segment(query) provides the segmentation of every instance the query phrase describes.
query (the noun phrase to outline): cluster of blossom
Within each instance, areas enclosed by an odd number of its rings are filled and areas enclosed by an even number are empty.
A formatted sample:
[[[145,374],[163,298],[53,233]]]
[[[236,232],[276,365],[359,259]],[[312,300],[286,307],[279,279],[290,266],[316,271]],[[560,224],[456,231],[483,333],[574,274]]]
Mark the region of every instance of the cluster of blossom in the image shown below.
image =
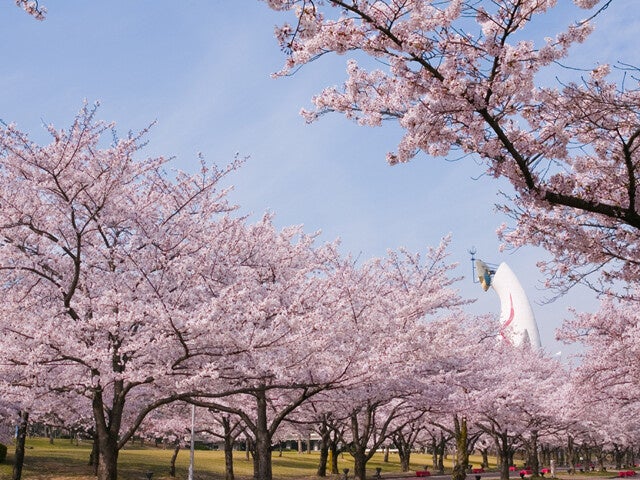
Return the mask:
[[[40,5],[39,4],[38,0],[15,0],[16,5],[22,8],[26,12],[38,20],[44,20],[45,16],[47,12],[46,8]]]
[[[36,145],[13,124],[1,128],[0,213],[2,291],[0,369],[3,406],[29,411],[31,418],[55,426],[82,430],[96,437],[99,479],[113,479],[117,473],[117,451],[137,433],[180,443],[186,436],[184,401],[212,409],[219,415],[206,421],[209,434],[225,439],[242,437],[253,446],[257,477],[270,479],[270,445],[287,430],[286,420],[295,414],[296,425],[322,417],[342,432],[338,440],[353,445],[359,479],[364,477],[371,448],[422,424],[438,425],[455,437],[470,429],[487,436],[505,426],[505,452],[530,432],[529,425],[559,425],[566,375],[554,360],[526,349],[515,351],[495,340],[496,325],[486,319],[468,319],[457,308],[464,303],[453,287],[452,266],[446,262],[448,238],[424,255],[401,251],[360,263],[339,253],[337,244],[316,245],[316,235],[306,235],[300,227],[276,229],[270,216],[251,224],[234,214],[219,183],[238,163],[222,169],[204,164],[196,175],[178,172],[170,178],[163,172],[164,158],[136,159],[145,132],[116,140],[110,148],[100,148],[102,135],[114,126],[94,119],[95,109],[85,106],[67,131],[48,127],[53,139],[49,145]],[[542,381],[558,394],[558,402],[534,394]]]
[[[439,2],[424,1],[314,1],[269,1],[271,8],[296,11],[302,28],[285,24],[277,33],[278,41],[290,51],[282,74],[329,53],[362,52],[388,66],[370,70],[353,59],[347,59],[347,78],[341,87],[329,87],[313,98],[314,108],[301,111],[308,122],[327,112],[339,112],[365,126],[380,126],[385,118],[396,120],[405,132],[396,150],[386,156],[391,164],[407,162],[421,152],[434,156],[447,156],[453,149],[485,159],[489,175],[507,178],[515,188],[514,200],[504,208],[516,223],[503,238],[514,248],[526,243],[544,246],[555,256],[546,266],[552,286],[571,285],[593,269],[602,271],[602,281],[632,281],[638,277],[638,258],[634,252],[640,220],[637,186],[638,91],[628,80],[624,88],[609,78],[610,68],[605,64],[595,66],[590,77],[558,88],[541,87],[535,83],[545,68],[567,59],[571,46],[585,41],[594,28],[588,20],[568,24],[566,30],[550,34],[539,44],[526,38],[528,27],[535,17],[554,13],[557,1]],[[574,2],[582,8],[597,8],[601,1]],[[574,245],[579,252],[567,251],[567,245]],[[599,8],[601,14],[609,2]]]
[[[565,31],[551,32],[538,42],[527,38],[531,21],[556,12],[557,1],[524,0],[474,1],[382,0],[309,2],[305,0],[271,0],[267,3],[276,10],[304,11],[304,35],[293,25],[284,25],[275,36],[289,54],[281,74],[286,74],[326,54],[358,52],[358,59],[347,58],[346,79],[341,87],[329,87],[313,98],[314,108],[301,111],[309,123],[327,112],[339,112],[362,125],[379,127],[384,119],[397,121],[405,133],[395,151],[386,155],[390,164],[408,162],[421,152],[442,157],[455,151],[483,158],[490,176],[508,178],[516,193],[502,209],[514,222],[498,229],[507,246],[540,245],[551,253],[551,259],[539,263],[547,278],[547,286],[563,291],[579,282],[623,300],[604,299],[599,313],[581,315],[565,326],[564,339],[584,342],[586,347],[576,383],[602,392],[609,402],[596,402],[601,409],[627,407],[626,415],[637,409],[638,397],[631,386],[637,377],[637,307],[638,295],[635,284],[640,276],[640,178],[638,148],[640,137],[640,89],[632,75],[617,80],[606,63],[595,64],[590,75],[552,87],[538,84],[545,71],[561,62],[568,63],[571,46],[584,42],[594,29],[590,20],[568,21]],[[613,1],[575,0],[577,7],[596,10],[590,18],[604,14]],[[496,414],[486,415],[482,423],[486,432],[498,431]],[[503,411],[523,401],[505,391]],[[588,428],[603,428],[599,421],[575,434],[588,441]],[[611,432],[598,437],[597,442],[622,441]],[[378,60],[375,68],[362,61],[362,55]],[[577,411],[563,406],[567,422]],[[499,443],[506,453],[513,445],[502,438]],[[578,395],[578,390],[557,389],[565,395]]]
[[[313,99],[315,109],[301,112],[309,122],[328,112],[340,112],[362,125],[381,126],[383,118],[396,120],[406,133],[395,151],[387,156],[389,163],[407,162],[423,151],[432,156],[447,156],[453,149],[485,159],[489,175],[509,179],[516,193],[501,209],[514,221],[498,231],[507,246],[540,245],[552,254],[551,259],[540,264],[548,279],[548,286],[562,291],[581,281],[601,291],[638,298],[623,286],[635,283],[640,276],[639,234],[640,214],[638,158],[640,95],[636,79],[626,78],[625,84],[612,77],[608,64],[595,65],[589,76],[554,87],[537,85],[544,69],[568,58],[571,46],[585,41],[593,29],[590,21],[568,22],[565,31],[551,32],[540,42],[527,39],[527,29],[535,18],[555,13],[557,1],[470,1],[436,2],[424,0],[402,1],[307,1],[268,2],[273,8],[285,10],[304,4],[306,23],[313,10],[317,20],[311,34],[299,35],[294,26],[284,26],[276,38],[290,49],[284,73],[331,52],[358,51],[380,60],[378,69],[365,68],[354,59],[347,59],[347,78],[342,86],[327,88]],[[597,8],[600,16],[611,3],[591,0],[573,2],[584,9]]]
[[[340,254],[336,244],[316,245],[316,235],[308,235],[298,226],[277,230],[270,215],[250,225],[228,203],[220,181],[240,164],[236,162],[222,169],[202,163],[199,173],[164,174],[165,158],[137,159],[146,130],[103,147],[103,134],[112,132],[115,126],[95,119],[96,107],[84,106],[69,129],[47,128],[53,139],[49,145],[37,145],[14,125],[0,127],[0,243],[2,283],[0,370],[3,399],[31,413],[32,418],[45,418],[49,407],[57,409],[61,398],[78,403],[92,421],[101,460],[98,472],[100,479],[115,479],[118,450],[130,439],[151,411],[179,400],[190,400],[241,416],[244,426],[262,441],[256,455],[268,469],[270,437],[289,411],[326,388],[364,384],[409,351],[419,351],[423,317],[452,309],[463,303],[453,288],[446,259],[447,239],[423,256],[402,251],[360,264]],[[277,414],[266,437],[259,419],[268,405]],[[251,409],[239,411],[234,399],[239,396],[257,399]]]

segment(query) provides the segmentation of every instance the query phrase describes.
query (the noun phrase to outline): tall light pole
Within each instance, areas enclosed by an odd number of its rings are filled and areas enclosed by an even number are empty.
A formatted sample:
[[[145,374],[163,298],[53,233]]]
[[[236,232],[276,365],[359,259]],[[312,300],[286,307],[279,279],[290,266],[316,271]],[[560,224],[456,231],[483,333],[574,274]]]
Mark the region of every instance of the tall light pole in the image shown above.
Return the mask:
[[[194,458],[195,436],[195,405],[192,405],[191,418],[191,431],[190,454],[190,463],[188,473],[188,480],[193,480],[194,468]]]

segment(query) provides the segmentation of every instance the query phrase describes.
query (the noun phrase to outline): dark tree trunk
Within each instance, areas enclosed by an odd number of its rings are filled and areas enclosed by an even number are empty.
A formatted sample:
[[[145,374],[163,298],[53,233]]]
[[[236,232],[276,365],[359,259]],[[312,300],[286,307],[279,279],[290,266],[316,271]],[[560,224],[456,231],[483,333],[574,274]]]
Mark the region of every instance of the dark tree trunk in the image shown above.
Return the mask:
[[[510,467],[508,460],[505,458],[503,458],[500,465],[500,480],[507,480],[509,479]]]
[[[331,455],[330,461],[331,467],[331,474],[339,474],[338,465],[338,456],[340,452],[338,445],[338,440],[339,440],[337,435],[335,435],[330,442],[329,448]]]
[[[487,448],[483,448],[482,450],[481,448],[482,462],[481,467],[486,469],[487,468],[489,467],[488,453],[488,449]]]
[[[596,457],[598,465],[598,470],[600,471],[604,471],[605,469],[605,456],[604,449],[600,446],[599,446],[596,453]]]
[[[270,451],[271,444],[270,439],[263,433],[258,433],[255,446],[254,467],[254,480],[272,480],[271,449]]]
[[[576,468],[576,458],[573,437],[569,436],[567,443],[567,453],[566,451],[567,456],[566,460],[568,464],[569,469],[569,473],[575,472]]]
[[[614,444],[614,448],[613,452],[615,467],[617,469],[621,469],[623,464],[625,452],[616,444]]]
[[[399,432],[393,436],[393,442],[398,451],[400,462],[402,472],[409,472],[411,452],[413,445],[414,434],[410,433],[408,437],[401,432]]]
[[[25,447],[29,413],[23,410],[20,414],[20,422],[17,429],[17,433],[15,451],[15,458],[14,462],[12,480],[20,480],[24,463],[25,451]]]
[[[117,480],[117,464],[119,452],[117,446],[117,439],[108,436],[105,438],[99,438],[99,450],[100,452],[98,466],[98,480]]]
[[[366,480],[366,465],[368,460],[365,449],[362,445],[354,445],[350,452],[353,457],[354,461],[354,480]]]
[[[531,469],[534,476],[539,476],[538,446],[538,434],[537,430],[532,430],[530,439],[528,447],[528,455],[527,464]]]
[[[349,447],[349,452],[354,461],[354,480],[366,480],[366,466],[368,459],[366,450],[369,445],[370,434],[376,407],[372,405],[368,405],[361,423],[358,416],[359,411],[354,411],[350,414],[350,418],[352,441]]]
[[[320,436],[320,446],[319,450],[320,454],[319,462],[317,472],[317,476],[325,477],[327,473],[327,465],[329,454],[329,448],[331,433],[331,431],[328,425],[325,416],[320,423],[318,432]]]
[[[456,447],[456,454],[455,463],[452,474],[452,480],[465,480],[469,462],[468,443],[468,434],[467,421],[465,417],[459,417],[454,415],[454,420]]]
[[[272,480],[271,443],[271,436],[269,432],[267,420],[267,403],[265,391],[259,391],[256,393],[257,405],[257,412],[255,436],[254,471],[254,480]]]
[[[411,449],[409,448],[405,449],[401,452],[399,452],[399,456],[401,468],[402,473],[403,472],[408,472],[409,470],[410,465]]]
[[[113,403],[111,409],[106,409],[103,400],[103,391],[99,386],[94,392],[92,402],[92,406],[96,430],[99,458],[97,473],[98,480],[117,480],[117,464],[119,452],[119,447],[118,443],[121,423],[124,406],[124,395],[120,395],[123,391],[123,381],[115,381],[113,387]]]
[[[631,446],[627,448],[627,464],[631,466],[635,466],[636,464],[636,452],[635,447]]]
[[[493,435],[496,445],[498,458],[500,466],[500,480],[508,480],[509,478],[510,467],[513,461],[513,447],[510,441],[507,430],[502,432],[494,432]]]
[[[550,450],[548,446],[544,444],[540,446],[540,451],[541,465],[539,465],[544,467],[549,465],[550,463]]]
[[[231,424],[231,419],[227,416],[222,416],[221,421],[224,431],[224,446],[225,468],[225,480],[234,480],[233,455],[233,447],[235,439],[233,432],[234,428]]]
[[[329,446],[323,441],[320,446],[320,454],[318,468],[316,474],[320,477],[327,477],[327,465],[329,457]]]
[[[350,424],[352,441],[350,445],[349,451],[354,460],[354,480],[366,480],[366,467],[367,463],[373,456],[379,447],[390,438],[398,432],[390,430],[390,426],[398,411],[396,408],[392,409],[377,418],[380,405],[374,402],[367,402],[367,405],[352,411],[350,415]]]
[[[94,476],[97,476],[97,473],[99,461],[99,453],[97,435],[95,432],[92,435],[93,439],[92,448],[89,457],[89,466],[93,466],[92,471]]]
[[[437,455],[436,453],[437,459],[437,470],[439,474],[444,474],[444,459],[446,450],[447,440],[443,433],[441,431],[439,440],[437,443]]]
[[[176,461],[180,448],[180,443],[178,440],[175,445],[170,461],[170,467],[169,474],[172,478],[176,476],[176,466],[175,468]]]
[[[98,468],[98,436],[94,433],[92,433],[91,436],[93,442],[91,446],[91,451],[89,454],[89,465],[91,465],[97,468]],[[95,472],[94,470],[94,474],[95,476]]]

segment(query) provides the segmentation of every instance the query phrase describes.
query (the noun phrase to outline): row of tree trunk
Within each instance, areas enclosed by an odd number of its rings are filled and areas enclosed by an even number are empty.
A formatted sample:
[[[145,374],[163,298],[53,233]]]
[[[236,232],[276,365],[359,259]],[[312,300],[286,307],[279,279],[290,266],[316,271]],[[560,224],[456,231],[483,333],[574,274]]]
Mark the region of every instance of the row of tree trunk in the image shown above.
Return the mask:
[[[580,469],[586,471],[590,469],[606,470],[605,465],[606,453],[601,446],[576,445],[573,438],[569,437],[566,449],[538,445],[538,431],[532,431],[528,440],[523,444],[526,454],[526,465],[538,476],[540,467],[540,458],[544,465],[556,464],[573,470]],[[455,439],[456,447],[452,480],[465,480],[469,467],[469,455],[474,443],[469,438],[466,418],[454,416],[452,435],[447,437],[442,429],[437,437],[432,435],[432,468],[439,473],[444,472],[444,462],[447,444],[451,439]],[[339,474],[338,457],[342,453],[343,433],[332,426],[325,415],[317,429],[320,436],[318,476],[323,477],[328,473]],[[239,422],[233,423],[228,415],[222,415],[220,421],[224,432],[220,437],[224,440],[225,480],[234,480],[233,459],[234,446],[240,433],[246,433],[245,429],[238,428]],[[501,476],[501,480],[508,480],[516,449],[516,445],[507,431],[493,433]],[[247,455],[253,458],[255,472],[271,473],[271,437],[266,435],[259,441],[248,439],[246,445]],[[391,437],[393,444],[398,450],[402,472],[409,471],[410,456],[420,429],[410,429],[405,432],[397,431]],[[25,454],[25,445],[29,414],[22,411],[16,433],[16,446],[12,480],[21,480]],[[366,480],[366,464],[378,448],[367,449],[368,441],[352,442],[347,449],[354,459],[354,478]],[[613,458],[616,470],[635,463],[637,452],[632,448],[622,448],[614,443]],[[99,443],[95,434],[89,465],[93,467],[93,473],[97,476],[99,464]],[[175,463],[180,449],[180,442],[176,442],[170,464],[170,477],[176,477]],[[483,467],[488,467],[488,448],[481,448]],[[388,462],[388,445],[385,458]]]

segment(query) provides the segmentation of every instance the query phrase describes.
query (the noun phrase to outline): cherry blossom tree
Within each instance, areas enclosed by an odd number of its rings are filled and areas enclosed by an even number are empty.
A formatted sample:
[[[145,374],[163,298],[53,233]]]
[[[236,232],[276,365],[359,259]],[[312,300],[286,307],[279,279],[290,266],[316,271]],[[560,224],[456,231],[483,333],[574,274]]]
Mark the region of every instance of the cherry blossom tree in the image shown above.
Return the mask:
[[[566,402],[568,377],[559,361],[540,352],[527,348],[514,348],[505,344],[499,344],[493,351],[484,378],[486,385],[474,393],[476,406],[478,413],[476,425],[494,440],[497,449],[501,467],[501,480],[509,479],[509,467],[515,451],[521,447],[527,450],[527,464],[537,475],[539,471],[538,458],[538,445],[541,438],[557,431],[562,407]]]
[[[39,20],[44,20],[45,16],[47,12],[46,8],[40,4],[38,0],[15,0],[16,5],[21,8],[30,15]]]
[[[145,419],[135,434],[152,440],[156,443],[161,442],[165,447],[169,446],[173,448],[169,466],[169,476],[176,477],[176,468],[175,464],[180,450],[190,438],[191,428],[191,406],[183,402],[176,402],[160,407],[151,412]]]
[[[343,446],[344,432],[346,427],[343,419],[334,417],[331,406],[327,407],[327,399],[326,395],[320,395],[307,402],[303,405],[287,419],[287,422],[299,427],[301,426],[316,433],[319,437],[319,455],[318,468],[316,474],[320,477],[327,477],[327,470],[332,474],[336,474],[340,473],[338,469],[338,456],[343,450]]]
[[[464,480],[469,464],[469,457],[479,433],[473,421],[477,413],[476,393],[484,389],[487,385],[486,372],[492,356],[493,349],[497,344],[496,338],[498,327],[495,321],[487,317],[474,317],[460,314],[452,317],[444,317],[430,323],[428,335],[423,339],[428,347],[417,365],[415,374],[423,383],[419,395],[413,398],[415,407],[428,412],[427,420],[434,447],[440,453],[435,460],[438,470],[443,469],[442,458],[446,442],[452,440],[455,444],[455,455],[453,469],[453,479]],[[432,431],[431,426],[435,426],[437,431]]]
[[[0,401],[0,443],[5,444],[9,443],[15,432],[15,421],[16,415],[15,406],[3,398]]]
[[[452,421],[452,412],[461,412],[457,423],[458,431],[466,430],[466,424],[462,419],[462,412],[468,413],[468,406],[456,408],[456,404],[463,403],[456,394],[465,377],[482,379],[475,369],[479,364],[471,360],[478,355],[478,343],[487,335],[487,325],[475,319],[466,319],[462,313],[440,316],[435,319],[423,319],[412,327],[402,327],[411,335],[396,336],[392,327],[378,326],[383,333],[384,348],[380,351],[377,337],[370,338],[376,350],[368,349],[369,363],[366,382],[321,393],[312,402],[315,415],[325,413],[330,418],[334,431],[342,431],[343,441],[354,460],[356,478],[366,478],[366,464],[377,449],[393,441],[398,442],[398,449],[409,450],[416,438],[416,434],[426,427],[426,422],[433,422],[431,413],[424,419],[426,412],[446,412],[447,421]],[[354,304],[362,306],[358,288],[352,288],[349,297]],[[371,312],[359,309],[361,316],[359,323],[364,324]],[[466,465],[468,452],[465,444],[465,452],[460,454],[460,465]],[[408,469],[409,451],[403,451],[403,459]],[[465,467],[460,466],[460,478],[464,478]],[[370,366],[374,354],[380,360]],[[358,281],[350,280],[349,285],[358,286]],[[466,443],[467,435],[458,434]],[[402,349],[402,355],[395,354],[398,348]]]
[[[196,392],[189,401],[241,419],[254,442],[254,466],[256,478],[271,479],[270,450],[273,436],[286,417],[301,404],[344,376],[345,366],[335,361],[332,335],[326,335],[323,326],[333,319],[336,310],[331,306],[332,280],[326,273],[338,254],[334,245],[315,247],[315,235],[305,235],[299,226],[278,231],[271,223],[268,216],[263,221],[245,228],[235,242],[235,248],[240,254],[237,267],[230,272],[230,279],[210,301],[201,305],[201,315],[210,324],[218,325],[218,335],[202,348],[207,352],[214,343],[229,346],[237,355],[216,359],[213,375],[211,369],[196,367],[197,363],[191,364],[188,376],[183,380]],[[204,282],[219,284],[219,280],[202,278]]]
[[[19,412],[19,421],[16,430],[16,442],[12,476],[12,480],[20,480],[24,463],[25,451],[25,446],[27,433],[29,413],[23,410]]]
[[[408,422],[403,422],[402,427],[396,430],[391,436],[394,447],[398,450],[398,455],[400,460],[401,470],[408,473],[410,464],[411,454],[415,449],[418,440],[426,427],[424,419],[425,411],[415,411],[408,420]]]
[[[348,420],[349,430],[346,440],[348,446],[347,450],[352,456],[354,460],[354,478],[361,479],[366,479],[366,464],[383,445],[399,434],[409,423],[413,423],[424,412],[416,412],[401,394],[390,400],[382,398],[377,392],[368,397],[366,401],[358,403],[356,407],[350,411]]]
[[[192,405],[184,402],[175,402],[156,409],[148,415],[138,431],[138,435],[173,448],[173,452],[170,460],[169,473],[171,477],[176,477],[176,461],[181,448],[190,441],[191,433]],[[236,417],[207,409],[197,408],[195,412],[195,426],[194,431],[195,437],[206,442],[222,444],[225,458],[225,480],[231,480],[235,479],[233,463],[233,449],[239,436],[245,433],[244,424]]]
[[[421,152],[435,157],[473,155],[485,160],[488,176],[507,178],[516,192],[504,209],[515,218],[516,225],[502,231],[503,238],[514,247],[527,243],[544,246],[555,257],[543,266],[549,275],[549,285],[562,288],[580,281],[592,270],[601,270],[604,282],[614,278],[633,282],[639,275],[636,248],[640,218],[638,198],[638,147],[640,127],[637,79],[612,76],[604,58],[587,78],[577,77],[575,70],[564,70],[567,79],[557,85],[540,85],[541,78],[558,75],[558,62],[568,63],[571,46],[586,40],[593,29],[590,20],[568,21],[565,31],[539,33],[545,15],[562,15],[555,1],[524,0],[472,1],[468,0],[438,1],[266,0],[274,10],[291,11],[295,20],[276,29],[276,36],[288,59],[279,75],[290,75],[302,66],[330,53],[347,54],[347,78],[341,87],[329,87],[313,98],[314,108],[302,112],[309,122],[328,112],[339,112],[362,125],[378,127],[387,119],[396,122],[405,132],[396,150],[386,157],[391,164],[408,162]],[[577,6],[591,10],[586,16],[602,15],[612,1],[576,0]]]
[[[226,363],[220,358],[216,368],[222,372],[220,381],[234,385],[222,395],[216,394],[220,389],[214,386],[191,399],[194,403],[239,416],[255,440],[254,477],[267,480],[272,476],[270,450],[273,437],[283,421],[304,403],[328,389],[354,393],[375,383],[383,376],[389,377],[400,362],[404,362],[411,351],[419,351],[423,317],[453,308],[463,303],[451,285],[456,279],[450,276],[452,266],[446,263],[446,241],[423,256],[406,252],[390,252],[385,259],[374,259],[359,266],[350,258],[342,258],[333,244],[316,250],[311,246],[312,237],[301,237],[301,241],[292,244],[288,235],[299,234],[298,229],[284,232],[287,241],[280,239],[274,229],[259,225],[251,229],[242,249],[247,255],[245,266],[237,273],[246,279],[241,282],[231,282],[212,303],[205,305],[213,322],[231,321],[236,326],[229,334],[229,343],[234,339],[243,352]],[[249,348],[255,340],[264,340],[270,348]],[[386,393],[385,404],[394,399]]]
[[[47,127],[53,141],[47,146],[38,146],[12,124],[0,128],[0,270],[3,301],[1,308],[1,376],[11,387],[28,392],[22,404],[36,403],[42,392],[70,393],[90,400],[100,456],[98,475],[101,480],[116,479],[118,450],[128,441],[148,412],[179,397],[173,377],[194,354],[189,347],[191,338],[201,338],[204,326],[195,322],[191,300],[198,304],[198,272],[205,268],[210,279],[217,266],[200,260],[239,222],[223,217],[231,209],[217,183],[235,164],[222,171],[203,164],[201,172],[192,176],[178,172],[173,177],[163,171],[166,159],[136,159],[146,131],[105,145],[104,135],[112,132],[112,126],[94,119],[95,109],[85,105],[67,131]]]
[[[637,341],[640,330],[640,319],[636,301],[618,300],[611,297],[604,297],[601,302],[599,310],[594,313],[576,313],[574,319],[566,321],[559,333],[559,338],[567,342],[577,342],[583,345],[584,349],[580,354],[580,362],[576,370],[577,377],[574,382],[577,390],[586,390],[591,396],[595,392],[616,400],[621,404],[632,404],[640,400],[637,390],[634,386],[640,372],[640,346]]]
[[[566,321],[557,336],[565,342],[581,344],[583,348],[578,355],[579,360],[572,377],[570,395],[574,399],[569,414],[574,421],[569,427],[571,442],[596,447],[596,451],[606,449],[611,453],[615,464],[619,469],[624,463],[624,456],[637,437],[637,427],[627,422],[637,408],[639,398],[635,387],[640,357],[637,338],[640,327],[635,300],[606,297],[602,298],[599,310],[594,313],[575,313],[574,318]],[[574,465],[576,461],[574,454],[570,459]],[[627,296],[637,297],[636,291]]]
[[[339,445],[344,435],[344,428],[340,422],[333,418],[331,413],[323,413],[317,425],[316,431],[319,435],[321,440],[320,447],[320,456],[317,473],[318,476],[326,476],[328,465],[331,474],[339,474],[338,463]]]
[[[236,441],[245,430],[244,425],[240,419],[227,414],[223,414],[216,412],[212,412],[212,420],[209,427],[203,430],[214,438],[221,439],[224,445],[225,467],[225,480],[234,480],[233,459],[233,449]]]
[[[352,272],[347,278],[346,285],[365,286],[359,289],[349,287],[347,302],[357,323],[372,323],[376,326],[375,331],[367,330],[369,343],[375,346],[373,352],[369,351],[367,381],[358,386],[336,392],[339,400],[332,402],[342,407],[331,411],[338,417],[346,420],[345,440],[354,459],[355,477],[362,480],[366,479],[366,464],[376,450],[391,439],[395,433],[422,416],[424,410],[415,408],[411,398],[420,392],[431,377],[426,375],[423,383],[414,379],[427,372],[420,370],[432,350],[438,350],[440,345],[435,342],[433,332],[438,327],[436,322],[426,322],[423,317],[446,316],[448,312],[443,307],[454,308],[462,303],[454,296],[445,302],[433,293],[442,292],[442,283],[445,278],[445,271],[418,270],[416,260],[409,257],[408,267],[398,263],[398,259],[392,257],[394,268],[389,270],[392,276],[385,270],[363,278],[358,272]],[[398,324],[392,309],[394,305],[404,305],[413,319],[418,315],[421,321],[409,323],[405,320],[406,314],[401,315],[402,323]],[[378,306],[380,298],[390,300],[388,290],[393,287],[399,288],[404,300],[397,300],[383,309]],[[409,289],[413,285],[420,286],[423,306],[418,309],[410,305],[418,299]],[[430,255],[437,260],[442,254],[442,246]],[[375,367],[369,367],[372,355],[377,355]],[[380,318],[380,312],[389,312]],[[433,259],[427,265],[433,265]],[[462,316],[458,311],[456,317]]]
[[[444,474],[444,459],[446,452],[448,443],[451,439],[451,435],[445,430],[441,428],[434,428],[432,423],[428,428],[429,444],[432,454],[432,468],[440,474]]]
[[[36,408],[43,392],[73,395],[90,401],[99,454],[98,477],[102,480],[116,479],[118,452],[152,410],[182,398],[240,418],[254,438],[256,478],[270,480],[270,441],[283,420],[302,403],[325,389],[365,384],[390,358],[396,363],[418,349],[421,318],[461,305],[446,261],[446,241],[423,257],[403,251],[356,266],[352,258],[342,259],[335,244],[315,246],[316,235],[306,235],[299,226],[277,230],[268,216],[252,225],[232,216],[218,181],[237,165],[220,170],[206,166],[196,175],[164,173],[165,159],[136,159],[145,131],[105,147],[104,135],[112,126],[94,120],[95,109],[84,107],[69,130],[48,129],[54,141],[42,148],[11,124],[0,130],[2,170],[0,180],[0,224],[2,260],[2,376],[5,388],[29,392],[22,404]],[[336,345],[335,334],[350,341]],[[330,323],[334,332],[327,336],[324,326]],[[373,344],[379,356],[367,354]]]

